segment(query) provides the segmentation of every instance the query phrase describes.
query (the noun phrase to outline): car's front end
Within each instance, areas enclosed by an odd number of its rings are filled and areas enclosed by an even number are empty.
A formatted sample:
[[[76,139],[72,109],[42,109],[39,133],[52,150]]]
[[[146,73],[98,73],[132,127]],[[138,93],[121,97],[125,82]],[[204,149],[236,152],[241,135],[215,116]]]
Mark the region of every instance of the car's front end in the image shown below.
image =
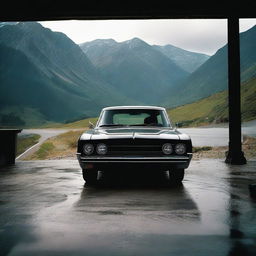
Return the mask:
[[[158,116],[155,122],[158,120],[158,125],[152,125],[132,123],[134,125],[126,124],[122,124],[125,122],[122,118],[127,118],[127,113],[131,110],[131,118],[134,119],[136,115],[137,122],[140,122],[138,116],[148,112],[148,108],[152,112],[152,107],[132,109],[129,107],[124,110],[119,108],[115,113],[123,114],[114,120],[118,120],[117,124],[113,123],[113,117],[111,119],[112,123],[102,123],[99,121],[95,129],[90,130],[82,134],[78,142],[77,155],[80,165],[84,172],[96,171],[105,171],[113,169],[135,169],[144,168],[153,169],[157,171],[172,170],[184,170],[188,167],[192,157],[192,145],[190,137],[176,130],[171,127],[166,116],[166,112],[161,113],[159,112],[162,108],[157,109]],[[165,117],[165,121],[160,121],[160,113],[164,119]],[[121,120],[124,122],[120,124]]]
[[[170,135],[167,130],[164,139],[155,138],[157,135],[153,134],[151,129],[141,131],[143,134],[139,131],[135,132],[131,128],[128,132],[126,128],[122,135],[119,132],[118,135],[114,134],[110,135],[107,133],[101,135],[106,138],[92,139],[83,139],[83,135],[78,144],[78,151],[77,156],[82,169],[86,169],[95,168],[101,170],[105,170],[116,167],[122,166],[122,168],[127,167],[127,168],[142,165],[153,168],[162,170],[172,168],[181,168],[185,169],[188,168],[192,155],[192,146],[189,137],[185,140],[183,139],[179,139],[179,134],[177,131]],[[166,137],[178,137],[174,139]],[[96,137],[102,137],[100,135],[96,135]],[[116,136],[119,138],[112,138]],[[157,134],[162,137],[163,135]]]

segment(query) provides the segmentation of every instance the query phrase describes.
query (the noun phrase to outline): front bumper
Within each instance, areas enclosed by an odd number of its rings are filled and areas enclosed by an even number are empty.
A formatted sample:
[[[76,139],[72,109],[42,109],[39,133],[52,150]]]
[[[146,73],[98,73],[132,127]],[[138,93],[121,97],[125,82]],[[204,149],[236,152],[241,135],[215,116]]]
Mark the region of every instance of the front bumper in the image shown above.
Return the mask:
[[[94,167],[92,168],[106,169],[110,169],[116,167],[140,167],[161,168],[161,169],[165,168],[169,169],[173,168],[186,169],[189,165],[192,158],[192,153],[189,153],[185,156],[173,156],[151,157],[146,157],[128,156],[122,157],[94,156],[88,156],[84,157],[79,153],[77,153],[77,157],[80,165],[82,169],[87,169],[89,165]]]

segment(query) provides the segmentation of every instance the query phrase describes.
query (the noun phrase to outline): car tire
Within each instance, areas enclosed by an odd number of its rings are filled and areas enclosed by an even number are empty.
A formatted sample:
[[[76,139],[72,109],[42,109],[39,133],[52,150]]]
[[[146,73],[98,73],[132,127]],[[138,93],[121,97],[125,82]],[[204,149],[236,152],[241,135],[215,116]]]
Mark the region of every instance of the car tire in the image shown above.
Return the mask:
[[[84,169],[82,170],[83,174],[83,178],[85,181],[87,185],[95,185],[97,183],[98,171],[93,169]]]
[[[169,175],[171,183],[176,184],[180,184],[182,181],[184,177],[184,169],[174,169],[169,171]]]

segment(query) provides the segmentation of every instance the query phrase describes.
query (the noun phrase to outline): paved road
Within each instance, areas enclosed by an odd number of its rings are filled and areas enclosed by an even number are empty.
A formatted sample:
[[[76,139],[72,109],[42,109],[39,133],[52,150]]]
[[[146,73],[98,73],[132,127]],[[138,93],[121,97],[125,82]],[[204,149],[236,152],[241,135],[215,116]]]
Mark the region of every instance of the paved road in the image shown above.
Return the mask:
[[[24,135],[27,134],[39,134],[41,137],[39,142],[49,138],[57,135],[67,131],[67,129],[23,129],[21,133],[21,135],[24,134]]]
[[[207,128],[180,128],[179,131],[186,133],[191,136],[192,140],[193,146],[227,146],[229,141],[229,132],[227,127],[209,127]],[[16,159],[21,160],[31,154],[35,152],[44,141],[49,138],[68,131],[69,129],[24,129],[20,135],[35,133],[41,135],[41,137],[38,144],[30,149]],[[256,137],[256,120],[248,122],[243,124],[242,131],[243,134]],[[71,130],[76,130],[75,128]]]
[[[220,146],[224,146],[228,145],[229,139],[229,133],[228,128],[182,128],[177,130],[179,130],[179,131],[187,134],[191,137],[193,146],[213,146],[211,147]]]
[[[183,186],[171,187],[168,183],[168,179],[160,173],[147,173],[140,170],[141,175],[136,177],[134,173],[124,173],[120,170],[119,175],[103,174],[99,177],[99,184],[94,187],[89,187],[84,184],[77,161],[53,161],[18,161],[15,166],[0,169],[0,254],[12,256],[45,256],[88,255],[113,256],[144,255],[151,256],[174,255],[221,256],[226,255],[233,256],[237,255],[256,256],[256,202],[251,199],[248,192],[248,184],[256,181],[256,162],[250,161],[247,165],[239,166],[229,166],[218,160],[212,160],[192,161],[191,165],[186,174]]]
[[[192,140],[193,146],[227,146],[229,142],[229,132],[228,127],[207,127],[205,128],[180,128],[179,131],[186,133],[190,136]],[[245,135],[256,137],[256,120],[248,122],[247,122],[243,124],[242,129],[242,134]]]
[[[68,131],[68,129],[23,129],[21,133],[17,136],[22,136],[28,134],[38,134],[41,136],[38,143],[25,151],[25,152],[16,158],[17,160],[21,160],[32,154],[37,151],[42,143],[49,138],[56,136],[60,134]]]
[[[252,120],[254,121],[251,121],[244,123],[242,128],[242,132],[247,135],[256,137],[256,120]]]

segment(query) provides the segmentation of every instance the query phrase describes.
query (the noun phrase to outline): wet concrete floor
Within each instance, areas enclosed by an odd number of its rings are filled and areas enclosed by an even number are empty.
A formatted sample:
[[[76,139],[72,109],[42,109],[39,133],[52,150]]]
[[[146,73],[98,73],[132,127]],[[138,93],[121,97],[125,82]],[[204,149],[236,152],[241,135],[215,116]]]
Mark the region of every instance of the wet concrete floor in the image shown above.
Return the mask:
[[[102,255],[117,256],[128,255],[224,255],[256,255],[256,201],[249,196],[248,185],[256,182],[256,161],[249,161],[247,165],[239,166],[230,166],[219,160],[207,160],[193,161],[186,173],[183,185],[173,186],[169,184],[168,176],[161,172],[147,173],[147,170],[140,171],[141,175],[134,173],[100,173],[98,186],[85,186],[77,160],[32,161],[28,162],[18,161],[15,166],[0,169],[0,255]]]

